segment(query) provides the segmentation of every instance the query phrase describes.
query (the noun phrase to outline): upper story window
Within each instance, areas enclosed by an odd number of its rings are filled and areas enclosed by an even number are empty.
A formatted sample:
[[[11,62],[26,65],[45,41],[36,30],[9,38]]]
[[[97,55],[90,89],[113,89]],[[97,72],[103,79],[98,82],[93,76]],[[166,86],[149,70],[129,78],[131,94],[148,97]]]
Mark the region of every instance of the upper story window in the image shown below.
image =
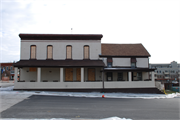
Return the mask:
[[[36,46],[35,45],[31,45],[30,50],[30,59],[36,59]]]
[[[107,59],[107,67],[110,68],[112,67],[112,59],[113,58],[109,57]]]
[[[53,49],[52,45],[48,45],[47,48],[47,59],[53,59]]]
[[[66,46],[66,59],[72,59],[72,47],[73,46],[70,45]]]
[[[89,59],[89,47],[90,46],[86,45],[84,47],[84,59]]]
[[[131,68],[135,68],[136,66],[136,61],[137,63],[136,58],[131,58]]]

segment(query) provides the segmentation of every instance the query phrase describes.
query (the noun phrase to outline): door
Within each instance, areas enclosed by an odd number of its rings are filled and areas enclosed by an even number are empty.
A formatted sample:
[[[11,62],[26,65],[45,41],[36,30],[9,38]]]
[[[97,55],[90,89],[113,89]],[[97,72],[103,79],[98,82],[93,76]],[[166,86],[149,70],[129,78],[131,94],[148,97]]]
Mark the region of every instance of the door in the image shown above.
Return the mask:
[[[76,79],[77,81],[81,81],[81,68],[77,68],[76,71]]]
[[[65,68],[65,81],[73,81],[73,68]]]
[[[93,68],[89,68],[88,71],[88,80],[91,81],[95,81],[95,69]]]

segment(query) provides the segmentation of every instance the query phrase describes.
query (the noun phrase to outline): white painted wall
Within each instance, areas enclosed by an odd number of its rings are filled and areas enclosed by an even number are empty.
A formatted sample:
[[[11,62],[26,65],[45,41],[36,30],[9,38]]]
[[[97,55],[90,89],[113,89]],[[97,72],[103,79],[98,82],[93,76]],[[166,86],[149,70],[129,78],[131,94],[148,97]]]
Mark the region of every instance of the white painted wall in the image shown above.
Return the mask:
[[[44,80],[48,80],[48,82],[53,82],[53,80],[57,80],[60,81],[60,68],[41,68],[41,82]]]
[[[97,59],[99,58],[99,54],[101,54],[101,41],[99,40],[21,40],[21,59],[30,59],[30,46],[32,45],[36,45],[36,58],[39,59],[46,59],[47,57],[47,45],[52,45],[53,47],[53,59],[66,59],[66,46],[68,45],[72,45],[72,59],[83,59],[83,49],[84,45],[89,45],[90,51],[90,59]]]
[[[38,82],[18,82],[16,83],[14,89],[83,89],[81,88],[88,89],[97,89],[97,88],[101,89],[102,87],[102,82]],[[109,82],[105,82],[105,88],[144,88],[155,87],[155,85],[154,81],[131,81],[133,82],[124,81],[120,82],[122,81],[114,82],[116,81],[111,82],[107,81]]]
[[[37,78],[37,71],[31,72],[30,72],[28,67],[23,67],[25,68],[20,68],[20,80],[25,80],[26,82],[30,82],[30,80],[35,80],[36,82]]]
[[[136,66],[140,68],[148,68],[148,64],[149,64],[148,58],[136,58],[137,61]]]
[[[113,58],[113,66],[123,66],[121,67],[126,66],[131,66],[131,60],[130,62],[131,58]]]

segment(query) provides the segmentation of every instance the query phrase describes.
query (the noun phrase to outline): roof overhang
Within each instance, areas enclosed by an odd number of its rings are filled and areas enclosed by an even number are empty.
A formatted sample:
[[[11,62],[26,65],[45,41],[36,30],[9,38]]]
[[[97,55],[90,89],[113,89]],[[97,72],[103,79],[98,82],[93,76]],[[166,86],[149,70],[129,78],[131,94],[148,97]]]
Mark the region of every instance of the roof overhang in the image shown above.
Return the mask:
[[[107,57],[120,58],[147,58],[151,56],[140,56],[136,55],[138,56],[129,55],[125,56],[126,55],[115,55],[117,56],[113,55],[99,55],[99,57]]]
[[[104,71],[131,71],[129,72],[137,71],[141,71],[150,72],[155,70],[156,69],[143,68],[104,68]]]
[[[101,60],[22,60],[18,61],[19,62],[13,64],[14,67],[104,67],[105,65],[103,61]]]
[[[19,36],[21,39],[22,40],[102,40],[100,39],[104,36],[101,34],[19,34]]]

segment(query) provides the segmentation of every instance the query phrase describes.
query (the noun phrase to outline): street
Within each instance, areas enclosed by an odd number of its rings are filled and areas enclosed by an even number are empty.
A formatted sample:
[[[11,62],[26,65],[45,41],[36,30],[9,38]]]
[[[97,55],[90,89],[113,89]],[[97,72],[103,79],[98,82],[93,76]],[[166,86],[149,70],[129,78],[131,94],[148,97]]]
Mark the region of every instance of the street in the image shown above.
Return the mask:
[[[98,119],[111,117],[116,116],[122,118],[130,118],[134,120],[139,119],[165,119],[172,120],[176,119],[179,120],[180,116],[179,115],[179,110],[180,106],[179,102],[180,98],[164,99],[140,99],[134,98],[130,99],[120,98],[96,98],[74,97],[68,97],[54,96],[32,95],[30,97],[2,112],[1,115],[2,118],[87,118]]]

